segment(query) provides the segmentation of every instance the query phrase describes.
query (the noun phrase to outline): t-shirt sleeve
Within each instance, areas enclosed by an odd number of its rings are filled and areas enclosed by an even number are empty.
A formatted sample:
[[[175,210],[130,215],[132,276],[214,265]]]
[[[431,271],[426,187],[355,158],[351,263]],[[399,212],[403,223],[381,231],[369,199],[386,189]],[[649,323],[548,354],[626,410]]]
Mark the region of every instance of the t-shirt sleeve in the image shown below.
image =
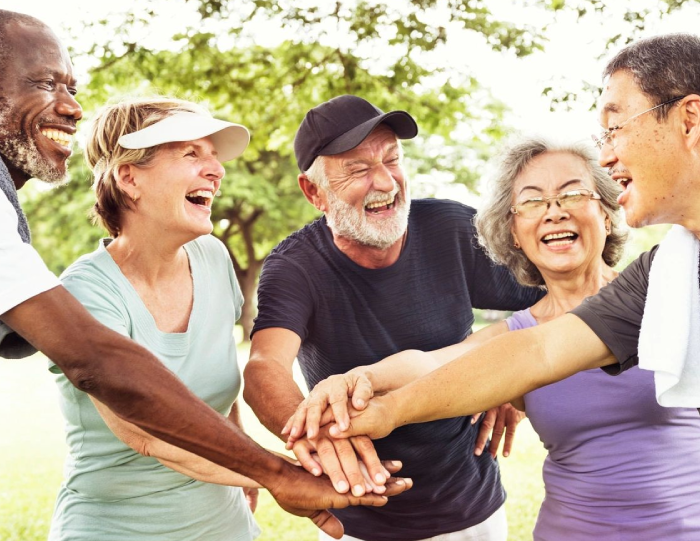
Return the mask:
[[[0,190],[0,315],[28,299],[59,285],[58,279],[46,266],[39,255],[32,246],[22,241],[17,231],[17,217],[16,212],[4,194]]]
[[[652,261],[658,247],[654,247],[651,251],[642,254],[624,270],[620,274],[615,280],[600,290],[598,294],[585,300],[582,304],[572,310],[573,314],[582,319],[607,346],[618,361],[618,365],[612,365],[602,368],[607,372],[613,375],[619,374],[638,363],[638,342],[648,286],[648,280]]]
[[[46,266],[39,255],[32,246],[22,241],[17,230],[18,221],[16,211],[2,191],[0,191],[0,316],[21,303],[35,296],[59,285],[58,279]],[[37,351],[17,335],[4,323],[0,322],[0,356],[10,358],[24,357]]]
[[[544,295],[544,291],[538,288],[528,287],[520,285],[510,271],[506,268],[493,262],[478,243],[472,215],[468,221],[468,233],[463,242],[469,242],[464,251],[466,258],[465,264],[468,271],[468,287],[473,307],[480,309],[502,310],[515,311],[525,309],[533,305]]]
[[[314,304],[312,288],[308,282],[308,276],[298,264],[286,257],[272,253],[266,260],[263,267],[258,288],[258,313],[251,336],[260,329],[280,327],[293,331],[304,341],[308,337],[309,326]]]
[[[72,272],[61,277],[62,284],[88,311],[99,322],[112,330],[130,338],[131,323],[126,307],[120,302],[112,291],[111,284],[105,284],[83,272]],[[57,374],[63,371],[51,361],[48,366],[50,371]]]

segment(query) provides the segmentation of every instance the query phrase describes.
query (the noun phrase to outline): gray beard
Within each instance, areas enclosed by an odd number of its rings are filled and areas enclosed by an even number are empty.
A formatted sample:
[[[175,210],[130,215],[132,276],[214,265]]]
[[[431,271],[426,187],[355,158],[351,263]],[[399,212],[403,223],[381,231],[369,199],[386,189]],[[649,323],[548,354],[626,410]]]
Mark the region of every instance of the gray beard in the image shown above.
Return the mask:
[[[6,103],[0,101],[0,154],[4,158],[6,165],[18,170],[32,178],[36,178],[49,183],[60,183],[66,178],[66,169],[56,167],[42,155],[30,135],[22,131],[10,133],[6,127],[10,122],[12,111]]]
[[[335,235],[348,239],[363,245],[385,250],[398,241],[404,234],[407,228],[410,208],[410,198],[407,184],[404,192],[396,195],[395,203],[397,212],[395,217],[380,224],[375,223],[362,211],[358,212],[355,207],[339,199],[331,190],[327,190],[327,197],[328,209],[325,214],[329,226]]]

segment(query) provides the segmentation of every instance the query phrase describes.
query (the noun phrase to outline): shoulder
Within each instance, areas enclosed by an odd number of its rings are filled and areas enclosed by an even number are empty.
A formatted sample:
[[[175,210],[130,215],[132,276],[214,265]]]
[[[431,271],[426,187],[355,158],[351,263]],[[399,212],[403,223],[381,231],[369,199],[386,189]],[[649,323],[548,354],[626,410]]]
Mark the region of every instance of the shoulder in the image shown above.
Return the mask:
[[[453,200],[441,199],[415,199],[411,201],[411,213],[423,216],[436,216],[447,219],[463,219],[472,218],[477,213],[474,208],[459,202]]]
[[[196,253],[209,260],[219,260],[223,261],[230,260],[227,248],[222,241],[213,235],[209,234],[210,235],[204,235],[186,244],[188,250],[192,253]]]
[[[270,255],[287,256],[294,256],[299,253],[311,252],[325,249],[325,235],[327,234],[324,228],[327,228],[324,218],[318,218],[309,224],[291,234],[283,240],[271,251]]]
[[[437,231],[448,231],[465,232],[471,235],[474,231],[474,225],[473,221],[477,211],[471,207],[456,201],[440,199],[412,199],[409,224],[422,229]]]
[[[121,305],[123,301],[123,293],[120,288],[116,274],[118,269],[108,253],[104,248],[99,248],[93,252],[83,255],[66,269],[59,278],[63,286],[84,305],[95,302]]]

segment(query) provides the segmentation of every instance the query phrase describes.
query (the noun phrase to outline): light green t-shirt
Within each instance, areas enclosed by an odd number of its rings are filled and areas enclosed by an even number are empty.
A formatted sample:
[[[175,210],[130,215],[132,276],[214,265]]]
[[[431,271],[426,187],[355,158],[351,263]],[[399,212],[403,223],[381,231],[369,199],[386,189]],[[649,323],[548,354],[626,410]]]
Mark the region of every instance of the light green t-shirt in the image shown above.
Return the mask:
[[[115,437],[101,418],[87,395],[74,387],[56,365],[50,364],[50,370],[57,374],[61,408],[65,419],[69,453],[65,466],[65,479],[60,490],[51,526],[50,541],[175,541],[179,540],[218,541],[249,541],[258,536],[259,530],[248,508],[242,489],[200,482],[165,467],[155,459],[139,455]],[[61,275],[62,283],[101,323],[141,344],[151,351],[199,397],[220,413],[227,416],[240,390],[241,381],[233,335],[234,324],[240,315],[242,296],[229,256],[223,244],[210,235],[186,244],[194,286],[194,301],[187,331],[183,333],[164,333],[157,329],[154,319],[106,249],[104,240],[95,252],[82,256]]]

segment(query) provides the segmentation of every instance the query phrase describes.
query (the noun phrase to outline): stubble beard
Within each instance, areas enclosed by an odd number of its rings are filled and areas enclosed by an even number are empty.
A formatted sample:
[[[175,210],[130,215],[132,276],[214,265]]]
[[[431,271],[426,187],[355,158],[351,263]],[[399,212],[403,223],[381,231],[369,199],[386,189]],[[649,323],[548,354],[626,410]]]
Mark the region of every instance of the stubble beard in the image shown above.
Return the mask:
[[[4,100],[0,100],[0,155],[5,160],[7,165],[25,174],[30,178],[35,178],[54,185],[63,182],[66,178],[66,167],[57,166],[41,154],[34,139],[22,129],[18,131],[10,131],[6,126],[21,125],[18,119],[12,117],[17,115]]]
[[[328,209],[326,213],[327,222],[334,234],[365,246],[386,250],[399,240],[404,234],[407,228],[410,209],[410,198],[407,182],[402,193],[397,184],[395,184],[395,215],[390,218],[381,218],[376,221],[369,215],[362,210],[358,212],[356,208],[338,198],[332,190],[327,190],[327,199]],[[363,207],[379,195],[386,197],[386,193],[370,192],[365,199]]]

